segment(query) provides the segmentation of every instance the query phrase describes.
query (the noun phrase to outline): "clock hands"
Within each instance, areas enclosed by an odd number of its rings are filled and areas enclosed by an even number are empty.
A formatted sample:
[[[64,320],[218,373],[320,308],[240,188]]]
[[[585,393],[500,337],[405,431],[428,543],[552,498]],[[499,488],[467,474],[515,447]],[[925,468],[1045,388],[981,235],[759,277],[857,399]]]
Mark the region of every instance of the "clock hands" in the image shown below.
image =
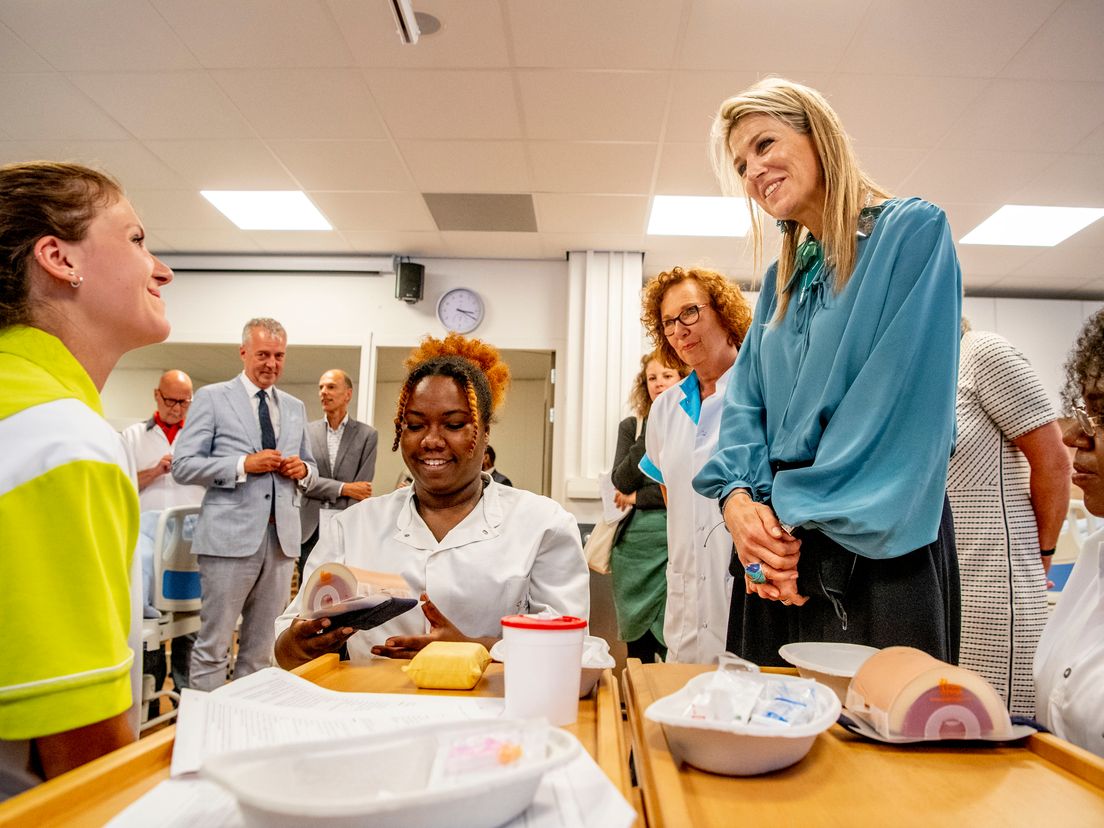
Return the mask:
[[[461,308],[455,308],[456,312],[461,313],[471,318],[476,318],[476,314],[474,312]]]

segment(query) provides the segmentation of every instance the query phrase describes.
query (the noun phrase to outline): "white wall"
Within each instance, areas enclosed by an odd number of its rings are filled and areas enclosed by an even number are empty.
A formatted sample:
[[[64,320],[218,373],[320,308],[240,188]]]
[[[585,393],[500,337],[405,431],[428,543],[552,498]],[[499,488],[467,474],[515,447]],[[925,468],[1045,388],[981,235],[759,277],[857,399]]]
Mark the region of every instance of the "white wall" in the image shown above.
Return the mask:
[[[623,366],[635,362],[640,342],[624,332],[638,326],[639,310],[629,302],[609,301],[609,330],[620,324],[623,332],[613,339],[626,341],[615,361],[612,347],[597,361],[578,352],[568,359],[568,332],[585,335],[585,292],[578,284],[570,304],[568,262],[551,261],[426,259],[425,300],[410,306],[394,298],[394,276],[180,273],[165,294],[173,328],[170,343],[236,343],[242,323],[251,316],[274,316],[288,328],[290,345],[350,345],[362,348],[356,403],[366,422],[376,421],[390,407],[393,393],[381,409],[375,401],[375,347],[412,347],[425,334],[443,335],[444,331],[435,318],[435,301],[449,288],[464,285],[482,294],[487,310],[485,321],[475,334],[505,349],[553,350],[557,367],[556,404],[558,415],[553,430],[552,496],[584,521],[592,521],[598,505],[584,496],[567,497],[566,476],[578,482],[594,459],[580,448],[598,439],[612,442],[622,410],[611,407],[602,415],[608,422],[571,415],[566,404],[568,385],[573,386],[572,407],[578,409],[596,376],[608,383],[610,400],[627,397],[629,383],[619,379]],[[1103,304],[1098,302],[968,297],[964,308],[976,328],[993,330],[1007,337],[1031,360],[1049,393],[1057,400],[1063,362],[1084,319]],[[121,399],[140,400],[142,410],[152,410],[151,390],[157,383],[156,371],[130,371],[126,377],[113,378],[103,398],[109,420],[120,410],[127,412],[120,427],[134,421],[133,404],[120,408]],[[520,484],[527,480],[534,461],[515,449],[533,437],[523,429],[513,434],[504,424],[494,436],[500,467]],[[374,425],[381,430],[380,469],[389,448],[390,416]],[[377,481],[388,490],[394,481],[377,472]],[[298,395],[313,400],[313,387]],[[601,464],[608,469],[612,455]]]
[[[113,427],[120,430],[134,423],[150,417],[156,408],[153,391],[158,386],[162,372],[158,370],[131,369],[133,370],[117,370],[112,372],[101,393],[101,400],[106,417]]]
[[[992,331],[1005,337],[1030,361],[1056,408],[1061,409],[1059,396],[1064,380],[1064,365],[1085,320],[1102,307],[1104,303],[1073,300],[1027,299],[982,297],[965,297],[963,311],[974,330]]]

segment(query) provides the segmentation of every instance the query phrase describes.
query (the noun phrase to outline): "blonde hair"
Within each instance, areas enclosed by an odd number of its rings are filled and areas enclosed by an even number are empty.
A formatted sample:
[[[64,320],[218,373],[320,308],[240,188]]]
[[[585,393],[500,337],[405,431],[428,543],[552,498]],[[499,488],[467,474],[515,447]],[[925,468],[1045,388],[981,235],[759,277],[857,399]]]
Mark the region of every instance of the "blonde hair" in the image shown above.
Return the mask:
[[[735,168],[729,139],[740,120],[750,115],[761,114],[775,118],[799,133],[811,136],[824,180],[825,194],[821,242],[826,265],[835,270],[835,291],[842,291],[854,269],[859,214],[867,197],[886,198],[891,195],[863,172],[840,120],[825,98],[816,90],[785,79],[771,77],[760,80],[739,94],[723,101],[713,122],[710,139],[711,161],[723,191],[730,196],[744,192],[751,215],[756,270],[762,266],[762,212],[752,200]],[[782,320],[790,298],[789,282],[793,272],[801,227],[795,220],[779,221],[782,238],[776,281],[778,304],[773,323]]]
[[[655,352],[662,363],[671,366],[681,365],[681,361],[662,330],[661,302],[666,293],[673,285],[686,280],[695,280],[708,294],[710,303],[728,337],[729,344],[741,347],[752,318],[752,310],[737,284],[731,282],[718,272],[701,268],[684,269],[676,267],[668,272],[663,272],[646,284],[643,292],[641,321],[655,345]]]
[[[655,360],[665,367],[675,371],[683,378],[689,374],[689,367],[677,360],[672,364],[667,362],[661,351],[657,349],[641,357],[641,369],[634,380],[629,400],[633,413],[642,418],[649,416],[652,400],[648,390],[647,368],[651,361]]]

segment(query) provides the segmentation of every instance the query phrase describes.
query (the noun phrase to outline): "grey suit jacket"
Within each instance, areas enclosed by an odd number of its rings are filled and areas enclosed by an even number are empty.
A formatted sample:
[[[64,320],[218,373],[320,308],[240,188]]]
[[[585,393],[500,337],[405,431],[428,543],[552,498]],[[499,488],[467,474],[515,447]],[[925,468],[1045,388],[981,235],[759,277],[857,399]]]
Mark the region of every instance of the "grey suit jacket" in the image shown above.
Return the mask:
[[[297,482],[275,473],[247,474],[245,482],[237,483],[237,464],[240,457],[262,450],[259,422],[239,376],[227,382],[208,385],[195,392],[184,428],[176,440],[172,470],[174,479],[180,483],[201,485],[207,487],[195,530],[192,551],[197,554],[227,557],[248,557],[258,550],[268,523],[274,495],[276,524],[281,550],[289,557],[298,557],[300,549],[300,529],[299,508],[301,492]],[[317,474],[306,431],[306,412],[302,401],[286,393],[270,388],[276,396],[280,419],[277,449],[285,455],[297,455]]]
[[[325,418],[308,423],[307,429],[308,437],[318,468],[318,475],[309,488],[305,491],[300,513],[303,541],[308,540],[318,527],[320,505],[325,502],[331,503],[334,507],[343,510],[357,501],[339,495],[342,483],[358,481],[371,482],[374,476],[378,444],[378,432],[370,426],[350,418],[347,422],[339,445],[334,466],[330,466],[326,432],[327,424]]]

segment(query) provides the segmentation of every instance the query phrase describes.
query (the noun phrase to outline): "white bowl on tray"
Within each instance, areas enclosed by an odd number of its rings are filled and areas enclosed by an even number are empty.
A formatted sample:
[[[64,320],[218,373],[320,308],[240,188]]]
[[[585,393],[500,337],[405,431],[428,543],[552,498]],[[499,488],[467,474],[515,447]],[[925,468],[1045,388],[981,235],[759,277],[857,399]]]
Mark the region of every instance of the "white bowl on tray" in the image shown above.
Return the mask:
[[[544,755],[515,768],[502,769],[493,775],[464,776],[448,782],[432,781],[431,771],[441,738],[479,736],[512,724],[510,720],[484,720],[451,724],[442,724],[326,742],[284,745],[222,754],[205,759],[201,773],[235,796],[246,825],[267,828],[297,828],[302,825],[335,828],[370,825],[376,828],[490,828],[510,821],[530,805],[545,773],[576,757],[581,745],[572,735],[541,722],[547,737]]]
[[[842,705],[846,703],[847,693],[851,680],[865,661],[880,649],[859,644],[824,642],[800,642],[783,645],[779,650],[779,655],[786,661],[796,667],[801,676],[813,679],[831,688],[836,693]]]
[[[815,715],[808,723],[791,726],[734,723],[711,720],[690,720],[684,714],[692,700],[711,683],[714,674],[704,673],[693,678],[679,691],[656,701],[647,708],[644,717],[662,725],[669,747],[676,758],[698,769],[725,775],[746,776],[762,774],[787,767],[801,760],[810,750],[818,735],[832,726],[841,714],[841,703],[833,691],[820,683],[815,683]],[[778,675],[750,672],[743,676],[763,683],[779,679]]]

